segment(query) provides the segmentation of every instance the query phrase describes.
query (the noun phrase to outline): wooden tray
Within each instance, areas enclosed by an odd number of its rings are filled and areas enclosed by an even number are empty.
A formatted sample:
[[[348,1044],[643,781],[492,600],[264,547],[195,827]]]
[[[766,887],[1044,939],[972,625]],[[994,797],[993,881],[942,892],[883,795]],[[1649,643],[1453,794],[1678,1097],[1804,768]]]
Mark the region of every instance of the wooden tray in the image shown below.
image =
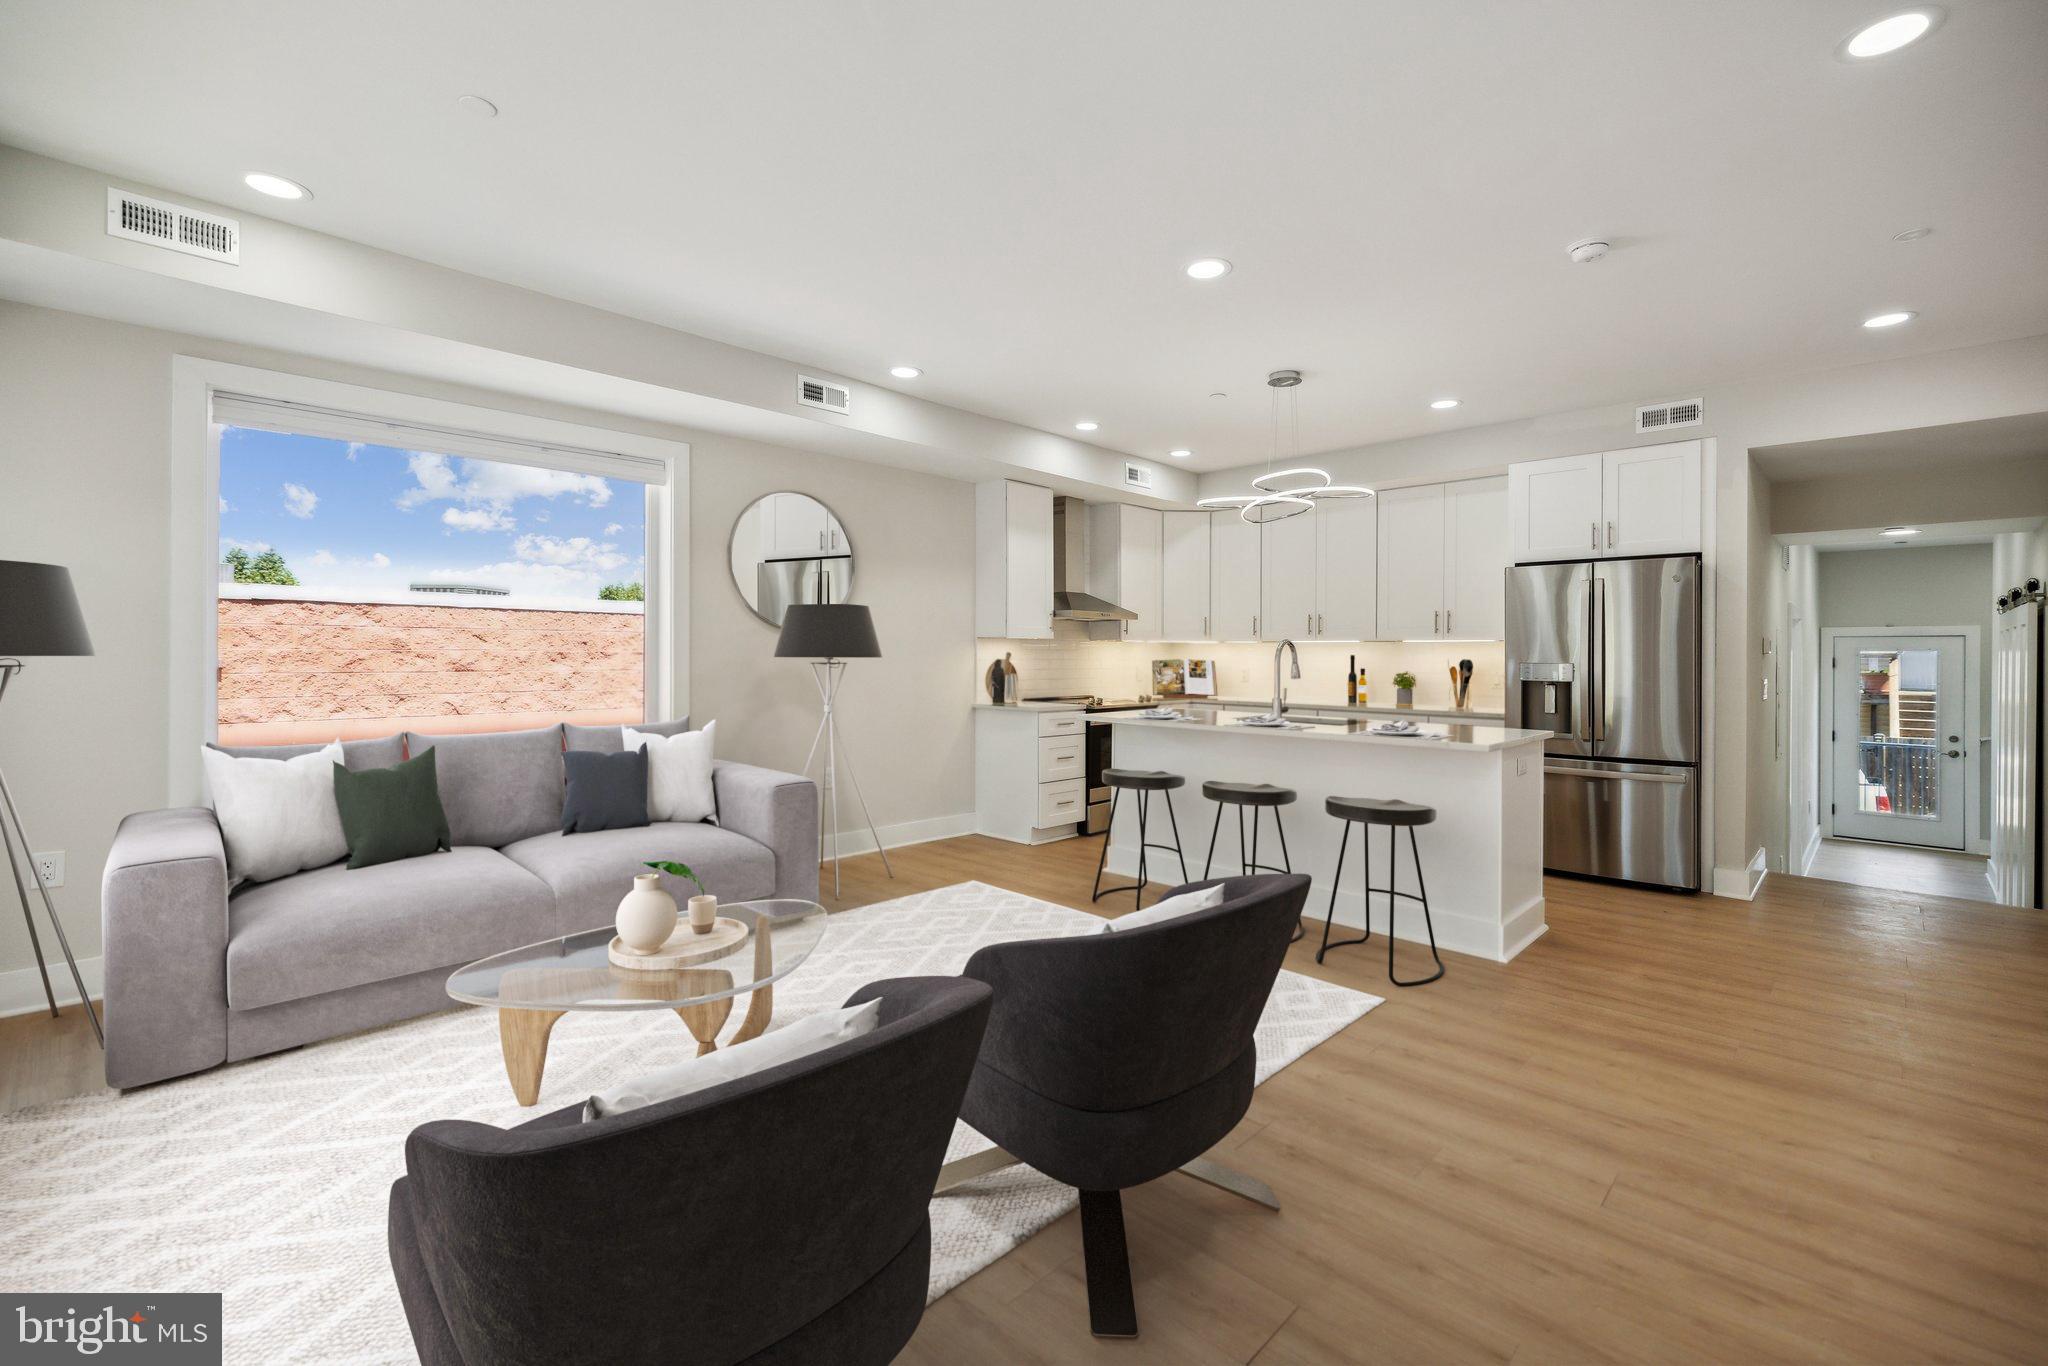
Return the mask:
[[[611,963],[617,967],[648,971],[672,970],[727,953],[734,945],[746,940],[751,932],[747,925],[730,917],[718,916],[708,932],[700,934],[693,931],[686,918],[680,919],[676,929],[660,948],[644,955],[627,948],[616,935],[610,942],[608,952]]]

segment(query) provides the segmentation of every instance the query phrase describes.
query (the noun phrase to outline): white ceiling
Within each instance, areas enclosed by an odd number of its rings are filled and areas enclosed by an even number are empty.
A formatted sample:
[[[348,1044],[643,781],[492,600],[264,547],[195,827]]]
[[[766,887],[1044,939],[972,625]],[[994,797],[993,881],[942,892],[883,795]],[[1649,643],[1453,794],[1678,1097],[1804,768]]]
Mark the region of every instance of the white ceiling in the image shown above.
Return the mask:
[[[1852,65],[1834,54],[1850,31],[1903,5],[1884,0],[1310,0],[1274,7],[1215,0],[1078,0],[953,4],[927,0],[787,0],[771,5],[535,0],[192,0],[156,5],[0,0],[0,141],[1060,433],[1092,417],[1100,445],[1147,456],[1190,445],[1205,469],[1261,456],[1270,368],[1302,367],[1301,448],[1314,451],[1600,404],[1680,397],[1731,379],[1844,365],[2048,331],[2048,6],[2019,0],[1947,0],[1947,22],[1900,54]],[[240,186],[254,168],[304,181],[312,202],[281,206]],[[1604,262],[1570,266],[1564,245],[1597,233],[1618,244]],[[1182,264],[1215,253],[1238,268],[1215,285],[1188,282]],[[1869,333],[1859,319],[1883,307],[1919,310],[1907,327]],[[501,105],[495,121],[456,108],[472,91]],[[906,361],[928,373],[909,385],[886,374]],[[1444,393],[1465,401],[1447,416],[1425,406]],[[1896,245],[1891,234],[1922,225],[1932,237]]]
[[[1751,453],[1761,471],[1772,481],[1792,481],[1825,477],[1852,469],[1861,474],[1909,472],[1937,464],[1945,467],[2035,459],[2048,460],[2048,412],[2043,412],[1854,436],[1753,448]]]

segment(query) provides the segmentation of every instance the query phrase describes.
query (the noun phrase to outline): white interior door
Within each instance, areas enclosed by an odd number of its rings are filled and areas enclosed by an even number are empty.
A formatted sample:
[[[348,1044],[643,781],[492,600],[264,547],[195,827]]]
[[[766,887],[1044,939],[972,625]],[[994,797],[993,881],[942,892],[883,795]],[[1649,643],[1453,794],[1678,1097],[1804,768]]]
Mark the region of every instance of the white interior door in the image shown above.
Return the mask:
[[[1966,759],[1969,742],[1965,732],[1966,636],[1885,634],[1834,637],[1830,738],[1834,835],[1959,850],[1965,846]]]

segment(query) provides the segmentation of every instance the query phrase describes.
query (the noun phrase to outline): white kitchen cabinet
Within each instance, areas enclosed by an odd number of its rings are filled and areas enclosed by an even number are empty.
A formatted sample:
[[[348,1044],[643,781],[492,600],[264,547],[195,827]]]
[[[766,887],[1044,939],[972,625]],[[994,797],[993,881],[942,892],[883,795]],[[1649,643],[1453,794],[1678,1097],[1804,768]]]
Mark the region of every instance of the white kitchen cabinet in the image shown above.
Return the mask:
[[[1120,622],[1124,641],[1158,641],[1162,636],[1162,588],[1163,516],[1160,510],[1127,505],[1098,503],[1088,506],[1089,528],[1087,591],[1136,613],[1135,619]]]
[[[1445,571],[1443,636],[1450,639],[1501,640],[1505,633],[1505,573],[1510,559],[1507,539],[1503,534],[1508,518],[1508,479],[1498,478],[1454,482],[1445,486]]]
[[[1052,711],[1027,705],[975,707],[976,828],[981,834],[1021,843],[1037,844],[1075,837],[1086,816],[1086,717],[1080,710]]]
[[[1053,584],[1053,495],[1049,489],[1009,480],[995,480],[976,486],[976,636],[1025,639],[1050,639]]]
[[[1211,590],[1211,514],[1205,511],[1164,511],[1163,525],[1161,638],[1170,641],[1204,641],[1212,639],[1210,624]]]
[[[1509,513],[1512,560],[1517,563],[1697,552],[1702,548],[1700,475],[1703,442],[1694,440],[1515,464],[1509,469]]]
[[[1395,640],[1502,639],[1504,632],[1507,480],[1498,477],[1389,490],[1380,494],[1378,637]]]
[[[1307,512],[1258,527],[1261,551],[1259,639],[1275,641],[1286,639],[1302,641],[1314,638],[1318,583],[1317,560],[1317,513]]]
[[[1333,640],[1374,640],[1378,635],[1377,596],[1378,568],[1377,541],[1379,511],[1375,499],[1343,499],[1320,502],[1312,518],[1316,524],[1318,585],[1315,638]]]
[[[1428,485],[1382,491],[1378,496],[1378,635],[1385,640],[1441,638],[1446,554],[1445,515],[1446,502],[1444,485]]]
[[[1212,640],[1244,642],[1259,639],[1261,576],[1260,528],[1243,521],[1236,511],[1219,511],[1211,519],[1211,592]]]
[[[1604,553],[1613,557],[1689,553],[1702,549],[1700,478],[1702,441],[1695,440],[1604,453],[1603,466]]]
[[[831,542],[837,540],[837,529],[824,505],[807,495],[791,492],[778,492],[768,498],[773,551],[777,558],[813,556],[831,553],[834,548]]]

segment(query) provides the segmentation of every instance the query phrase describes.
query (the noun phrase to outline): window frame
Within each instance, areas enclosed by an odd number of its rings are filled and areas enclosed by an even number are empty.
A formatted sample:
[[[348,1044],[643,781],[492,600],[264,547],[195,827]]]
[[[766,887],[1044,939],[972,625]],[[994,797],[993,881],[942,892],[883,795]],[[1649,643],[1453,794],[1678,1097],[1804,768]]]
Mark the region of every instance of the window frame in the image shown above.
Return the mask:
[[[404,433],[425,433],[437,453],[533,464],[643,483],[646,490],[646,585],[643,696],[649,719],[666,720],[688,712],[688,681],[683,655],[689,638],[689,444],[681,442],[430,397],[180,355],[173,357],[170,519],[167,796],[172,806],[198,801],[202,790],[200,750],[217,735],[219,499],[220,474],[214,397],[276,407],[303,434],[417,447]]]

